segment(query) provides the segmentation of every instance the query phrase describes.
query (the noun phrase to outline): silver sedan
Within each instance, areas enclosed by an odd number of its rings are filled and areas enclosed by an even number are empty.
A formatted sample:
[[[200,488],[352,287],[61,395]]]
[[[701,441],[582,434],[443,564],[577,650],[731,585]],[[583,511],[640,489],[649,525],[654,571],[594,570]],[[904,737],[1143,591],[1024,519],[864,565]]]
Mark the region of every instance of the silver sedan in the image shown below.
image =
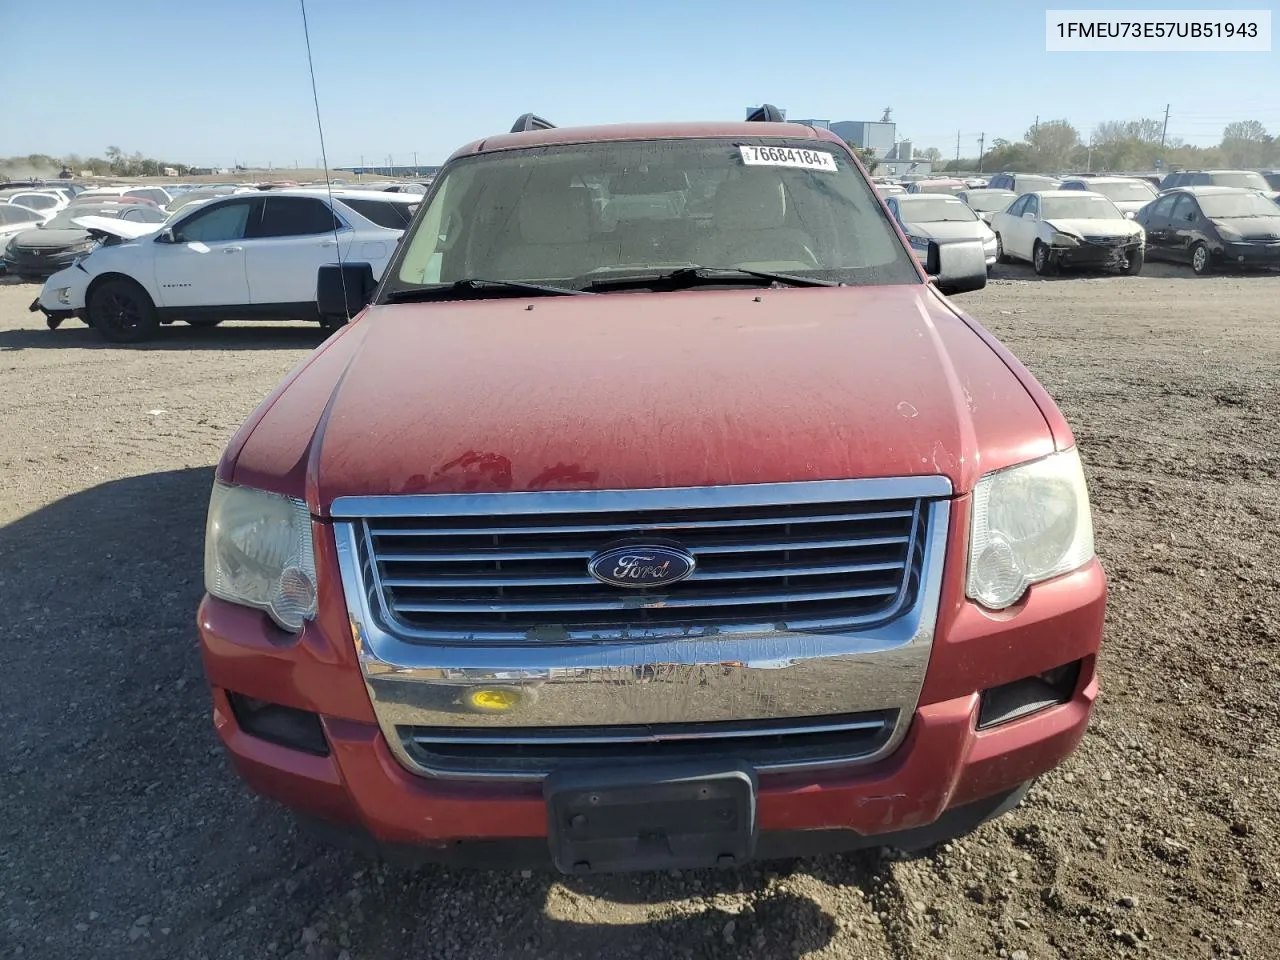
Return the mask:
[[[925,259],[929,240],[946,240],[976,239],[982,241],[988,269],[996,262],[997,246],[995,235],[988,226],[971,208],[958,198],[949,194],[934,194],[920,193],[886,197],[886,204],[906,236],[918,258]]]

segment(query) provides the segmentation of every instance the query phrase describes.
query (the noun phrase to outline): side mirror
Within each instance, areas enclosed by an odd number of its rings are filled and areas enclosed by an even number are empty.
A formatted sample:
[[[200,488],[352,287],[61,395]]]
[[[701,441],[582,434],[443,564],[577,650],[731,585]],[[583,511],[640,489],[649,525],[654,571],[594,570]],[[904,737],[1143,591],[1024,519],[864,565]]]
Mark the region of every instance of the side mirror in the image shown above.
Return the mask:
[[[1024,212],[1021,217],[1025,220],[1036,220],[1036,215],[1031,212]]]
[[[371,302],[376,285],[371,264],[346,262],[342,264],[332,264],[321,266],[318,271],[317,284],[317,307],[321,320],[345,323],[355,316]]]
[[[987,270],[985,249],[982,240],[960,240],[941,243],[932,239],[928,244],[926,270],[930,279],[945,296],[982,289],[987,285]]]
[[[174,232],[172,228],[166,228],[158,233],[156,236],[155,241],[161,243],[173,244],[177,242]]]

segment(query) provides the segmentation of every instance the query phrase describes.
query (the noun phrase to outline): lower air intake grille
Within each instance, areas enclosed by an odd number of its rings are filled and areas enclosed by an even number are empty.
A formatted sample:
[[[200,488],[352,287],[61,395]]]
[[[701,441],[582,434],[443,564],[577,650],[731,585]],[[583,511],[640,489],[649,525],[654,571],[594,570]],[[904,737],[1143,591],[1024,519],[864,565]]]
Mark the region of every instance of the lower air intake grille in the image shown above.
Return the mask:
[[[402,727],[398,730],[406,755],[425,772],[446,776],[539,777],[566,767],[647,760],[672,761],[691,756],[703,760],[722,758],[741,760],[763,770],[849,762],[876,753],[889,741],[897,716],[896,710],[871,713],[778,721],[622,726],[603,728],[566,727],[489,729],[426,727]]]

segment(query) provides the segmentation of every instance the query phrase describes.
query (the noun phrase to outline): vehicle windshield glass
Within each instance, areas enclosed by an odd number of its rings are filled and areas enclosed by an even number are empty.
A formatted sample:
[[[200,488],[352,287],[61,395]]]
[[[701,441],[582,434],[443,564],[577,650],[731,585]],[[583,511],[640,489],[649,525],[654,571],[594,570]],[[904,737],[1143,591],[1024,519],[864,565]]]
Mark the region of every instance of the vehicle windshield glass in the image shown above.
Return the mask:
[[[886,220],[874,192],[843,150],[826,143],[773,141],[755,146],[728,139],[612,141],[502,151],[462,160],[441,175],[428,208],[407,237],[387,294],[424,285],[472,279],[539,282],[579,288],[607,276],[670,271],[691,266],[756,269],[856,284],[919,283],[912,260]]]
[[[965,204],[958,199],[931,198],[910,199],[902,196],[898,201],[902,219],[907,222],[971,222],[977,219],[976,214]]]
[[[1096,182],[1090,183],[1088,189],[1104,195],[1113,201],[1138,201],[1145,202],[1151,200],[1157,195],[1157,191],[1148,184],[1138,181],[1130,182]]]
[[[404,230],[411,221],[417,205],[404,203],[348,198],[339,201],[378,226],[398,230]]]
[[[1124,219],[1124,215],[1110,200],[1100,196],[1072,195],[1068,192],[1040,197],[1044,219]]]
[[[1266,191],[1270,189],[1264,177],[1260,174],[1255,172],[1242,171],[1231,173],[1213,173],[1208,176],[1214,186],[1234,187]]]
[[[1201,210],[1205,217],[1212,219],[1223,219],[1249,217],[1280,217],[1280,206],[1262,195],[1254,193],[1228,194],[1216,196],[1199,196],[1198,199]]]
[[[48,229],[82,229],[72,220],[89,216],[113,218],[119,218],[122,212],[129,207],[123,205],[95,207],[89,204],[75,207],[65,208],[43,225]]]
[[[41,213],[20,205],[0,204],[0,224],[12,224],[37,222],[41,220]]]
[[[965,186],[963,183],[931,182],[918,182],[916,192],[934,194],[953,194],[965,190]]]
[[[1018,196],[1012,192],[991,191],[993,192],[979,191],[966,194],[970,208],[981,212],[994,211],[1002,211]]]
[[[1060,182],[1051,178],[1031,176],[1018,176],[1017,181],[1020,193],[1058,189]]]

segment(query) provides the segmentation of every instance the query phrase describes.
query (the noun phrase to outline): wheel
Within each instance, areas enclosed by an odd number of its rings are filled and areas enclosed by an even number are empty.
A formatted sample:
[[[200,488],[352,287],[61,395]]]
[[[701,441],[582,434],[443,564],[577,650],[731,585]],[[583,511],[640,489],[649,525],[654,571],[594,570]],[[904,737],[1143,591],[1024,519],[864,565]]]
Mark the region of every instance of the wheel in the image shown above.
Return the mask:
[[[62,318],[58,317],[46,317],[46,324],[49,330],[55,330],[62,324]]]
[[[1141,272],[1145,261],[1145,252],[1141,247],[1129,255],[1126,260],[1125,264],[1121,266],[1120,271],[1121,275],[1136,276]]]
[[[1193,271],[1196,275],[1204,275],[1210,272],[1211,268],[1211,260],[1209,251],[1206,244],[1202,242],[1197,242],[1193,247],[1191,251],[1191,264]]]
[[[1005,254],[1001,237],[999,233],[996,234],[997,246],[997,253],[996,255],[997,263],[1004,264],[1012,263],[1012,259]]]
[[[1042,242],[1037,240],[1033,248],[1033,266],[1036,274],[1042,276],[1050,275],[1056,271],[1049,247]]]
[[[92,324],[108,341],[120,343],[137,343],[153,336],[159,325],[154,304],[146,291],[132,281],[122,278],[108,279],[93,290],[88,300],[88,313]]]
[[[200,328],[212,328],[217,326],[223,321],[220,319],[187,319],[184,322],[193,327]]]

